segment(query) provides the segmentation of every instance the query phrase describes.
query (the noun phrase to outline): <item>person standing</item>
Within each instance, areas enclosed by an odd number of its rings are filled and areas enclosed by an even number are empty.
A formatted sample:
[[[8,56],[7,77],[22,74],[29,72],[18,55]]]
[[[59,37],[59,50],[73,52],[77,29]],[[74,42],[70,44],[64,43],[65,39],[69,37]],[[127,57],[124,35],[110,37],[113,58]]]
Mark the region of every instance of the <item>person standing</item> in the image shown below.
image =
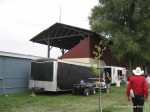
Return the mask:
[[[106,88],[107,96],[110,96],[110,91],[111,79],[110,75],[107,71],[106,73],[105,81],[106,85]]]
[[[145,72],[139,67],[137,67],[134,71],[133,69],[134,76],[131,77],[127,86],[126,92],[127,100],[130,101],[130,97],[129,97],[132,90],[132,96],[131,94],[132,98],[133,108],[133,112],[143,112],[143,107],[145,100],[148,102],[148,89],[146,81],[146,79],[141,75]]]

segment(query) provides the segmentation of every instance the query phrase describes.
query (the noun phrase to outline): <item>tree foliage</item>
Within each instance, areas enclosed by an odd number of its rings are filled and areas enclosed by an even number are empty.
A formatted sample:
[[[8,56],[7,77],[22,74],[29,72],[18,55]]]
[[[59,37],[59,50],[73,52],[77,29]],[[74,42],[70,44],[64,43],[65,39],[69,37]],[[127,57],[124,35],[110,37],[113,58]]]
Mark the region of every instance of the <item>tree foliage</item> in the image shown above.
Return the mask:
[[[90,17],[89,18],[89,22],[92,30],[102,35],[107,37],[111,40],[113,44],[110,46],[111,50],[111,51],[114,55],[115,58],[120,62],[128,58],[128,60],[132,61],[133,64],[138,64],[149,63],[150,61],[150,47],[149,49],[150,41],[150,0],[100,0],[100,3],[92,9],[92,12]]]
[[[100,66],[102,66],[100,62],[100,58],[101,58],[103,54],[106,49],[106,47],[102,45],[102,40],[101,42],[100,40],[99,45],[95,45],[95,49],[97,50],[93,51],[93,53],[95,56],[95,58],[98,62],[97,67],[94,66],[91,66],[92,70],[94,73],[94,74],[99,75],[100,75],[101,72],[100,69],[96,69],[98,68],[96,67],[100,68]]]

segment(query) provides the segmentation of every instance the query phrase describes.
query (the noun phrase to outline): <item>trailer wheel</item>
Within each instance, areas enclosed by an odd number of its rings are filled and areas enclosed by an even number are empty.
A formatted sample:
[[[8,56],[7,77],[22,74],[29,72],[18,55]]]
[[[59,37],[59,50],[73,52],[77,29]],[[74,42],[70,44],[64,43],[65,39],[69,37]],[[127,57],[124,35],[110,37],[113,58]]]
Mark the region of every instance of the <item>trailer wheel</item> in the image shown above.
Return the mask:
[[[86,87],[86,89],[84,89],[84,95],[87,96],[89,95],[89,91]]]
[[[94,88],[92,88],[92,94],[96,94],[96,89]]]

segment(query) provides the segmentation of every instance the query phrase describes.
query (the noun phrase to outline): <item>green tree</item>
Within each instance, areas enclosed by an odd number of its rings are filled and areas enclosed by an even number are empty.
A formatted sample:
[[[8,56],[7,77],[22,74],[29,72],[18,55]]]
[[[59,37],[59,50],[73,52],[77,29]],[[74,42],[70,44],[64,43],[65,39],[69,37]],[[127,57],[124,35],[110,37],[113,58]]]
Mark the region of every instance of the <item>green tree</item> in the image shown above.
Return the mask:
[[[112,43],[110,46],[111,51],[114,56],[117,60],[119,62],[123,62],[121,61],[128,60],[129,62],[129,70],[131,70],[133,65],[142,65],[148,63],[150,63],[150,51],[149,47],[150,43],[150,0],[100,0],[100,3],[92,9],[92,12],[90,17],[89,18],[89,23],[91,27],[92,30],[104,36],[109,38]]]
[[[101,40],[98,45],[95,45],[95,51],[93,51],[93,53],[95,56],[95,58],[98,62],[96,69],[94,66],[91,66],[92,69],[95,74],[99,76],[99,112],[102,112],[102,105],[101,92],[101,83],[100,85],[101,81],[101,75],[100,77],[101,73],[100,69],[101,65],[100,60],[103,54],[106,49],[106,47],[101,43],[104,41]],[[98,66],[98,70],[97,68]]]

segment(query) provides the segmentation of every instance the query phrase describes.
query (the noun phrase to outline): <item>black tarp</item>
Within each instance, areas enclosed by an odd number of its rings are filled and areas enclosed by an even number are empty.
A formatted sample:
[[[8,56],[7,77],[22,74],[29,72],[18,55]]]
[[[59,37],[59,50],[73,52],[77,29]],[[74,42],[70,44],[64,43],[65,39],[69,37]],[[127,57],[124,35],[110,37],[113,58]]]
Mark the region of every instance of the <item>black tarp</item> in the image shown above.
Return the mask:
[[[77,65],[64,63],[59,62],[58,64],[57,83],[57,87],[58,85],[59,89],[64,90],[73,89],[73,85],[79,83],[80,83],[81,79],[82,80],[88,81],[90,77],[91,78],[95,78],[96,77],[93,73],[91,68],[89,67]]]

